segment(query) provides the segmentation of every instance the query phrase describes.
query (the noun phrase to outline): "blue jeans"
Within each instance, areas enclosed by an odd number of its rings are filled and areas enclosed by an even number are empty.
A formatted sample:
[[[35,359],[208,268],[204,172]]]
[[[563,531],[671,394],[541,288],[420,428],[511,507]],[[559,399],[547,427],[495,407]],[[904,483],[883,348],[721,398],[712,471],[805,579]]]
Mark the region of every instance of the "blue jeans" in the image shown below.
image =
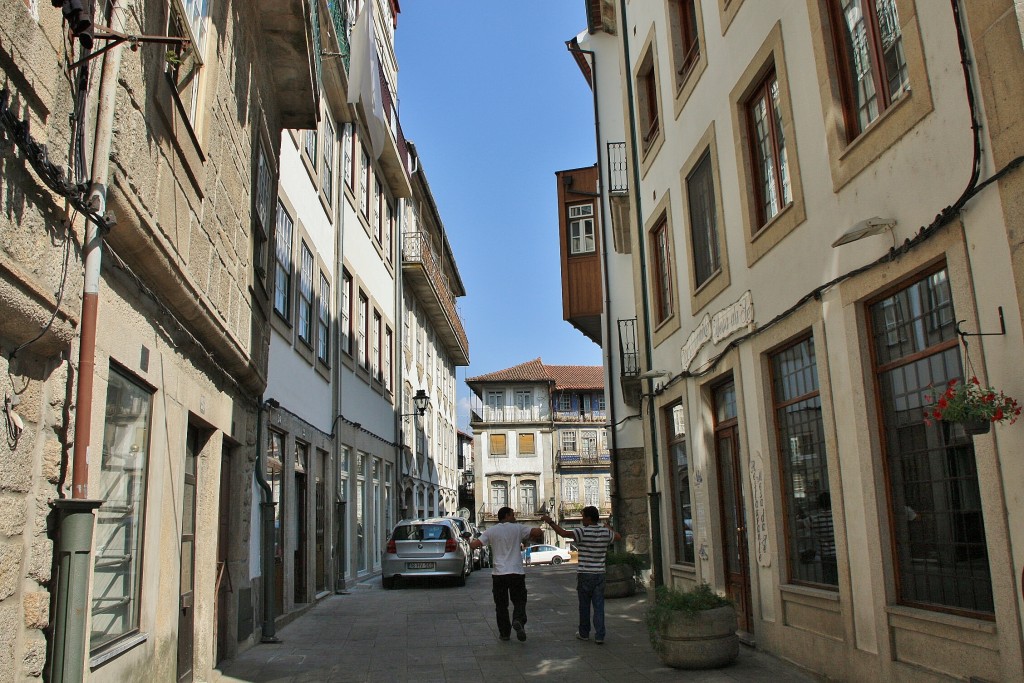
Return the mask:
[[[577,573],[577,590],[579,606],[579,634],[584,637],[588,637],[591,629],[591,607],[593,610],[593,623],[595,640],[605,640],[605,614],[604,609],[605,573]]]

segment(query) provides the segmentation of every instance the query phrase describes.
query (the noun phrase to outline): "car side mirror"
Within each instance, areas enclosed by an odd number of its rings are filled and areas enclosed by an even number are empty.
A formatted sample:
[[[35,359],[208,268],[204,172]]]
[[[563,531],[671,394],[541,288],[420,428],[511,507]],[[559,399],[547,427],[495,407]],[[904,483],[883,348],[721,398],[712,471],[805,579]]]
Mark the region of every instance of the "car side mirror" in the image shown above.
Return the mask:
[[[462,532],[461,537],[467,540],[468,540],[473,537],[472,536],[469,532]]]

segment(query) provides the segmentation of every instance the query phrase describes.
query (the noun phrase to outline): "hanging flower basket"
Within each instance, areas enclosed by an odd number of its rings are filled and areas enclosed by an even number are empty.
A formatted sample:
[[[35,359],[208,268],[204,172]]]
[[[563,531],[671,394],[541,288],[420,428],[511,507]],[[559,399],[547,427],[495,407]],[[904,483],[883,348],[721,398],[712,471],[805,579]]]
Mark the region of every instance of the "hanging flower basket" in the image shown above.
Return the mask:
[[[929,425],[936,421],[960,424],[965,433],[973,435],[987,433],[990,429],[992,423],[1015,423],[1023,410],[1015,399],[992,387],[982,387],[976,376],[965,382],[955,379],[949,382],[944,392],[925,394],[926,407],[924,418],[925,423]]]

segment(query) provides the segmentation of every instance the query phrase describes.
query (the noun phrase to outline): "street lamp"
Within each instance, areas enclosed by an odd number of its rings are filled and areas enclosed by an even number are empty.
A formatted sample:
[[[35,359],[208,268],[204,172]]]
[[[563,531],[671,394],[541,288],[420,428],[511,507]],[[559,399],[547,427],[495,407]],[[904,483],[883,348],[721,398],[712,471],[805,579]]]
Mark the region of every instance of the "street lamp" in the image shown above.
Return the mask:
[[[418,389],[413,397],[413,401],[416,412],[412,413],[404,414],[401,417],[415,416],[413,415],[423,416],[429,402],[429,397],[424,389]]]

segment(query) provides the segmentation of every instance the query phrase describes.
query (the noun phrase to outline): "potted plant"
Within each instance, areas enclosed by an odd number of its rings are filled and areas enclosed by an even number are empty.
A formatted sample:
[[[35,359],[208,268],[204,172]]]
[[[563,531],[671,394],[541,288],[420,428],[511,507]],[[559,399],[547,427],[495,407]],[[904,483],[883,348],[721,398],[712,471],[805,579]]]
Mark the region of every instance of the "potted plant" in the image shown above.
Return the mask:
[[[929,425],[936,421],[960,424],[967,434],[980,434],[988,432],[992,423],[1016,422],[1021,413],[1021,407],[1016,400],[991,386],[983,387],[977,377],[971,377],[966,383],[955,379],[949,381],[944,392],[940,394],[935,392],[925,395],[925,401],[928,406],[925,412],[924,421]]]
[[[645,561],[643,557],[634,553],[625,551],[609,551],[606,556],[606,573],[605,598],[611,598],[626,597],[634,594],[636,587],[636,576],[645,566]]]
[[[716,668],[729,664],[738,657],[739,643],[735,607],[731,601],[715,593],[707,583],[701,583],[688,590],[659,587],[645,617],[652,645],[664,664],[673,668],[692,669]]]

